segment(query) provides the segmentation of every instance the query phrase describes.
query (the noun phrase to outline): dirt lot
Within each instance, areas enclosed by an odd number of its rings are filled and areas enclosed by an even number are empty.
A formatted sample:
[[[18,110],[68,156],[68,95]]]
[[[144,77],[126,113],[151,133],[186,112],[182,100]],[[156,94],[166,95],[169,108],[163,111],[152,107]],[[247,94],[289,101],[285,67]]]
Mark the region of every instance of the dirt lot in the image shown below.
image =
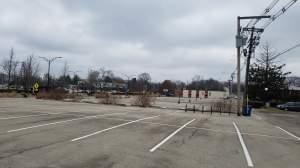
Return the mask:
[[[287,118],[285,122],[272,113],[263,113],[255,112],[253,117],[238,117],[234,115],[214,113],[199,113],[185,112],[181,110],[175,110],[148,108],[128,107],[81,103],[65,102],[17,98],[1,98],[0,103],[0,168],[57,168],[61,167],[72,168],[102,167],[107,168],[139,168],[143,167],[154,168],[197,168],[201,167],[210,168],[256,167],[267,168],[279,168],[283,167],[298,168],[300,164],[299,113],[279,114]]]

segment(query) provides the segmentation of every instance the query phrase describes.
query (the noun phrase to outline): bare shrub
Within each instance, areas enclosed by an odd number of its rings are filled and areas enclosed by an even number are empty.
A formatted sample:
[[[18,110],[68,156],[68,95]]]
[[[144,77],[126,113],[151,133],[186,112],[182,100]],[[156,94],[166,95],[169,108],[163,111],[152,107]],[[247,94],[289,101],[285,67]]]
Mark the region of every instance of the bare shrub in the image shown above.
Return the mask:
[[[136,97],[134,101],[134,105],[140,106],[143,107],[149,107],[153,105],[155,103],[156,97],[154,96],[149,92],[145,92],[141,94]]]
[[[56,89],[46,92],[41,92],[37,93],[36,98],[39,99],[45,99],[58,100],[62,100],[66,98],[67,98],[67,94],[64,89]]]
[[[117,104],[120,102],[118,101],[120,97],[116,95],[112,95],[111,93],[105,92],[101,92],[97,94],[96,97],[96,98],[100,98],[100,100],[101,98],[100,103],[107,104]]]

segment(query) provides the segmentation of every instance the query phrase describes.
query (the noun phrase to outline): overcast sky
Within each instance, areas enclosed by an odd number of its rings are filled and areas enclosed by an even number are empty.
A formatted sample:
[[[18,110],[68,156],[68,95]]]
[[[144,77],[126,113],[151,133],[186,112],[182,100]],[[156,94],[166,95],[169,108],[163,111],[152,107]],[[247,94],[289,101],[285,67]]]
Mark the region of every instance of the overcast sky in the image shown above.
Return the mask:
[[[98,69],[102,67],[113,70],[119,77],[123,73],[130,75],[136,75],[143,72],[150,73],[154,81],[166,79],[187,81],[197,74],[204,78],[212,77],[219,80],[227,80],[236,65],[235,47],[236,21],[236,16],[259,15],[272,0],[227,0],[223,1],[217,0],[60,0],[11,0],[0,2],[0,54],[1,60],[8,56],[10,48],[14,47],[17,59],[22,61],[29,55],[50,57],[59,56],[64,57],[54,63],[52,72],[57,76],[61,74],[64,62],[67,61],[71,70],[78,71],[81,76],[85,77],[89,69]],[[300,4],[298,1],[293,7],[269,26],[262,37],[262,43],[268,41],[279,52],[300,42]],[[287,64],[286,70],[290,71],[295,75],[300,75],[300,47],[281,57],[281,62]],[[275,12],[290,0],[283,0],[271,13]],[[40,65],[42,73],[46,72],[47,64],[41,60]]]

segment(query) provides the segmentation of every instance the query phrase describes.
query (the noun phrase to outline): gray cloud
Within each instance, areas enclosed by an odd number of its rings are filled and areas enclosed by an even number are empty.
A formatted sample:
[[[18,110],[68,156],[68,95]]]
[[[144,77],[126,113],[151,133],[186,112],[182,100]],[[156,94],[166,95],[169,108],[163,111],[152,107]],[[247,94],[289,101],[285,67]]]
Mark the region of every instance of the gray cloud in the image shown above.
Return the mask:
[[[234,39],[236,28],[236,16],[259,15],[269,2],[238,0],[219,1],[215,0],[188,0],[184,1],[176,0],[154,0],[150,1],[134,0],[125,1],[121,0],[102,1],[96,0],[81,1],[76,0],[17,1],[1,2],[0,9],[0,51],[1,57],[7,56],[11,46],[15,48],[18,59],[23,59],[30,54],[45,56],[62,56],[69,62],[71,70],[81,70],[81,75],[85,76],[88,70],[104,67],[114,70],[118,75],[122,72],[130,74],[137,74],[143,72],[150,72],[154,80],[171,79],[190,80],[194,74],[199,74],[205,78],[212,77],[222,80],[226,80],[235,67],[235,44]],[[289,47],[300,41],[297,39],[300,35],[298,31],[300,24],[297,20],[300,14],[300,6],[297,4],[270,26],[263,35],[262,41],[268,41],[279,51]],[[282,62],[287,64],[286,70],[292,71],[295,75],[300,75],[297,63],[300,59],[296,56],[300,53],[299,49],[287,54],[282,58]],[[59,76],[63,63],[63,59],[54,64],[53,73]],[[42,71],[46,71],[44,65],[41,61]]]

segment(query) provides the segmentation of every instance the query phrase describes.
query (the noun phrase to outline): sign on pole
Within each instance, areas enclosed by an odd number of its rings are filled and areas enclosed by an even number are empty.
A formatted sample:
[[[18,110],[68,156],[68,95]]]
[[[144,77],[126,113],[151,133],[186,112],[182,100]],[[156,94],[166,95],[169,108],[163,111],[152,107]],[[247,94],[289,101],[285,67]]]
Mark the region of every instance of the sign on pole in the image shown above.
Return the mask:
[[[34,92],[38,92],[39,90],[39,84],[36,82],[33,86],[33,90]]]

